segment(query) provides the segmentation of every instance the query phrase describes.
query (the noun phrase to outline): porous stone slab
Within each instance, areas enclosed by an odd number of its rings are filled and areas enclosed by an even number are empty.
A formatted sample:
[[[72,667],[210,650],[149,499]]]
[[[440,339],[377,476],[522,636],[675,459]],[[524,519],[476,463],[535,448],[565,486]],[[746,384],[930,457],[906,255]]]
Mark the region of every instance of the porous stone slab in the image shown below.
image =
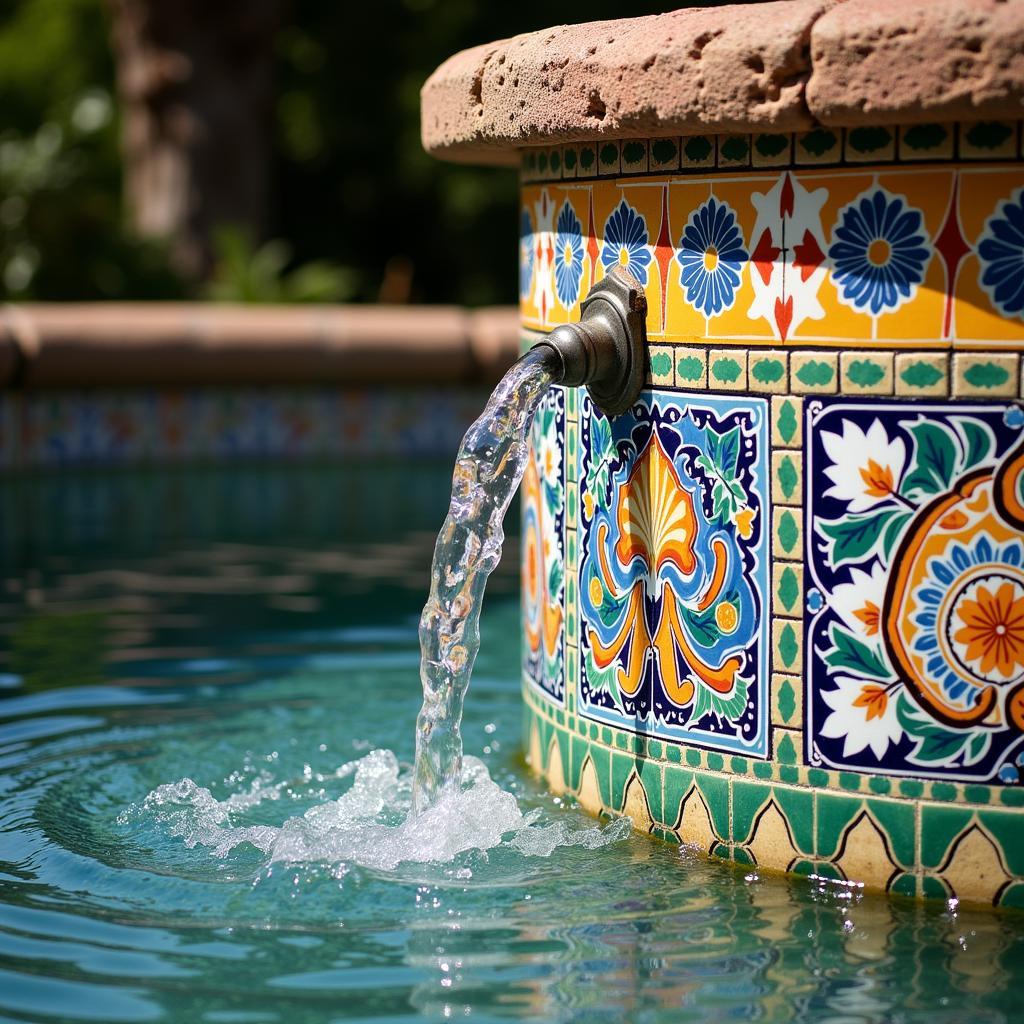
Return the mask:
[[[441,64],[422,89],[422,136],[425,149],[446,159],[498,163],[514,163],[516,147],[534,142],[572,142],[603,137],[640,137],[652,134],[802,130],[813,124],[802,97],[810,73],[809,40],[813,22],[839,0],[776,0],[760,4],[686,9],[660,15],[552,28],[465,50]]]
[[[763,3],[685,9],[661,15],[551,28],[461,51],[439,67],[422,89],[422,137],[425,148],[438,157],[462,162],[515,164],[518,148],[529,145],[677,135],[799,131],[813,127],[1023,117],[1024,113],[1024,1],[1011,0],[777,0]]]
[[[1024,5],[1017,0],[849,0],[824,13],[814,24],[811,35],[811,75],[806,91],[807,108],[816,119],[829,126],[987,118],[1020,118],[1024,112]]]

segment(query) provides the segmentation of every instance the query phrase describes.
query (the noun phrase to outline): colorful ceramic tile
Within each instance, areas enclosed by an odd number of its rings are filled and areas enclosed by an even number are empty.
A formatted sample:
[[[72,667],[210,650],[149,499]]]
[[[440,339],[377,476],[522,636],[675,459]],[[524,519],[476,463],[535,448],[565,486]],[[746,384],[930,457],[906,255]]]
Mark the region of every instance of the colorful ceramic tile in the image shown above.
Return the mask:
[[[680,141],[680,156],[682,169],[714,168],[716,162],[717,136],[699,136],[683,136]]]
[[[848,163],[871,163],[883,161],[891,161],[895,155],[896,129],[886,126],[860,126],[845,130],[844,158]]]
[[[1011,121],[982,121],[959,124],[959,157],[968,160],[986,160],[1011,158],[1017,155],[1017,143],[1018,125]]]
[[[949,354],[945,353],[913,352],[915,353],[897,353],[895,357],[895,391],[897,395],[924,397],[949,396]]]
[[[656,389],[643,394],[633,413],[609,421],[585,399],[581,411],[580,482],[580,715],[649,736],[765,756],[768,742],[767,529],[767,401],[757,399],[689,398]]]
[[[959,397],[1011,397],[1017,395],[1019,372],[1019,358],[1016,354],[1000,353],[985,354],[960,352],[953,356],[953,395]]]
[[[841,130],[819,127],[808,132],[798,133],[795,138],[794,150],[795,162],[800,165],[834,164],[840,162],[842,157],[842,143]]]
[[[653,172],[665,172],[678,171],[680,167],[680,138],[658,138],[650,140],[648,156],[649,169]]]
[[[846,393],[869,395],[891,395],[893,391],[893,354],[854,350],[840,353],[840,390]]]
[[[882,774],[1007,783],[1018,781],[1017,753],[1024,747],[1024,635],[1016,620],[1024,611],[1024,508],[1020,486],[1024,473],[1024,410],[1015,404],[913,404],[815,400],[805,403],[805,470],[808,487],[805,594],[808,611],[805,669],[809,756],[812,763]]]
[[[523,564],[522,583],[524,676],[543,693],[560,704],[565,700],[564,660],[566,571],[564,548],[565,484],[563,472],[563,457],[565,388],[552,387],[542,401],[534,418],[530,440],[530,455],[521,486]]]

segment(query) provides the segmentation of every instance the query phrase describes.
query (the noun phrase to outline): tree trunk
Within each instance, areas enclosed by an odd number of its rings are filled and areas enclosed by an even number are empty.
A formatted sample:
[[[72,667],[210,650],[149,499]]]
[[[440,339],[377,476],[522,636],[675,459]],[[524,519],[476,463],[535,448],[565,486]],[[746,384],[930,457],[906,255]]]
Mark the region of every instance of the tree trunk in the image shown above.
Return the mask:
[[[238,225],[258,238],[264,228],[268,197],[275,35],[280,22],[281,0],[110,0],[121,107],[125,194],[130,222],[140,235],[168,240],[175,269],[191,281],[207,276],[212,263],[211,234],[220,225]]]

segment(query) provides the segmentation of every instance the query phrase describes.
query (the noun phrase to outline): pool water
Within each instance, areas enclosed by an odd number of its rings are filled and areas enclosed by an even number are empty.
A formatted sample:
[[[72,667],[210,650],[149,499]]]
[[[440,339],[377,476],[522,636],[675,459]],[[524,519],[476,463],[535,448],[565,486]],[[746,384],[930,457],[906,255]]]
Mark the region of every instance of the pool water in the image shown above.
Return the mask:
[[[0,674],[0,1021],[328,1022],[333,1021],[854,1021],[989,1022],[1021,1020],[1024,916],[857,895],[709,861],[692,852],[632,835],[596,849],[565,845],[535,857],[510,842],[443,863],[406,863],[387,869],[338,862],[288,863],[244,842],[223,855],[175,825],[177,808],[145,802],[157,788],[188,777],[230,812],[224,826],[279,826],[348,792],[353,777],[336,769],[383,748],[410,762],[420,695],[416,628],[437,524],[447,504],[450,466],[219,467],[8,480],[0,497],[3,623]],[[465,750],[546,826],[591,835],[596,823],[537,788],[521,768],[515,544],[491,582],[482,620],[482,647],[466,705]]]

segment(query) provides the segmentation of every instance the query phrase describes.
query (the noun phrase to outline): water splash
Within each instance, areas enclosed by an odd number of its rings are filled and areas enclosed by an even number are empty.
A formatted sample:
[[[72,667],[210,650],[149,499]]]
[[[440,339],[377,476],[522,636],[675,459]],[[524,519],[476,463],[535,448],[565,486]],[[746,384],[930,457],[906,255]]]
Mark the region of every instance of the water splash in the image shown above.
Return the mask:
[[[436,543],[431,574],[431,589],[420,620],[421,676],[424,698],[416,726],[416,755],[413,798],[413,811],[421,814],[454,789],[463,772],[461,726],[463,702],[479,646],[479,618],[486,581],[500,560],[504,535],[501,521],[523,475],[528,455],[528,434],[536,408],[554,377],[544,354],[548,350],[531,350],[512,366],[490,396],[483,412],[466,433],[456,458],[450,507]]]
[[[246,814],[265,800],[279,800],[291,784],[260,781],[221,800],[189,778],[155,788],[142,803],[120,814],[119,824],[156,824],[190,848],[206,847],[219,859],[248,844],[263,853],[271,863],[327,862],[342,871],[354,866],[391,872],[402,863],[450,862],[463,852],[504,847],[521,855],[547,857],[560,846],[581,846],[592,849],[617,841],[629,833],[629,819],[619,819],[604,827],[575,828],[560,820],[544,821],[539,808],[523,814],[514,795],[500,788],[491,778],[484,763],[473,757],[464,758],[459,785],[448,788],[440,798],[419,814],[411,814],[413,773],[388,750],[376,750],[338,769],[334,778],[352,780],[349,788],[336,799],[315,806],[277,826],[245,823]]]

